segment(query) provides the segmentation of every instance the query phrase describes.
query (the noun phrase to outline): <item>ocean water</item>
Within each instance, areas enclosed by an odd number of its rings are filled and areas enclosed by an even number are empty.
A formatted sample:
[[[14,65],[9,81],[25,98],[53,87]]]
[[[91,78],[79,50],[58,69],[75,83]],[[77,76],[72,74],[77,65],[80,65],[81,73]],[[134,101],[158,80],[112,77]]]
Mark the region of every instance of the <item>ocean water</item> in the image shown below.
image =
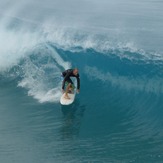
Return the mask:
[[[12,1],[7,0],[0,2],[0,163],[7,163],[125,163],[163,163],[163,45],[163,2],[158,0],[139,0],[135,1],[131,0],[103,0],[99,1],[95,0],[71,0],[67,1],[61,0],[44,0]],[[81,84],[80,93],[76,95],[75,102],[71,105],[62,107],[59,101],[61,94],[61,87],[60,74],[63,70],[74,67],[78,67],[80,72]]]

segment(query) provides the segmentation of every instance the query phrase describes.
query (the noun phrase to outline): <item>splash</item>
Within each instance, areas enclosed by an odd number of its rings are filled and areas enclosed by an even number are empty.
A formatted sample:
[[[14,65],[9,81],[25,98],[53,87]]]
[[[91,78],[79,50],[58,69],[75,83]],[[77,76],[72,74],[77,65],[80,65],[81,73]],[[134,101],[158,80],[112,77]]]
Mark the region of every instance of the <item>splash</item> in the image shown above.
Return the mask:
[[[62,70],[68,68],[70,68],[71,64],[69,62],[65,62],[59,55],[50,45],[46,44],[46,46],[37,47],[36,49],[31,52],[35,53],[29,57],[25,58],[24,63],[22,66],[23,72],[22,80],[19,82],[18,86],[20,86],[27,89],[29,94],[27,95],[32,96],[40,102],[42,103],[45,102],[58,102],[61,95],[61,86],[60,75]]]
[[[0,38],[1,36],[0,43],[0,70],[1,72],[7,70],[5,69],[9,69],[15,65],[17,65],[21,58],[23,58],[26,52],[41,42],[37,34],[27,32],[23,31],[12,31],[1,27],[0,30]],[[31,39],[32,37],[32,41]]]

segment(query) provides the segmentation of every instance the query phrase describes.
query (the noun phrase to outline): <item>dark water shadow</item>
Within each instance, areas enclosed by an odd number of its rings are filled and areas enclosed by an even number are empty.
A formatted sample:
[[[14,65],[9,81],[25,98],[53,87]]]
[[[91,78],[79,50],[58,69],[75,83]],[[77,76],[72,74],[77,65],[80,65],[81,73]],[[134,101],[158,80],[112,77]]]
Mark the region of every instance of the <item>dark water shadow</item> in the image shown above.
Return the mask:
[[[63,121],[62,126],[60,132],[61,130],[62,139],[69,139],[77,137],[79,135],[81,123],[82,123],[82,119],[84,115],[85,110],[85,106],[84,105],[80,105],[80,104],[79,100],[74,100],[76,101],[72,104],[68,106],[65,106],[61,105],[61,110],[63,114]]]

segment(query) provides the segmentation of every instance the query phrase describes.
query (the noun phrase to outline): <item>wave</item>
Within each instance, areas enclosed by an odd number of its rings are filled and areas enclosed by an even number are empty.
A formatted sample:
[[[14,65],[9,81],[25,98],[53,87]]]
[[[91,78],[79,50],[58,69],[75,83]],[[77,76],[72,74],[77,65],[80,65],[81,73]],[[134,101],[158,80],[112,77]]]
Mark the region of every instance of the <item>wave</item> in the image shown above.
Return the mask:
[[[158,73],[153,79],[149,80],[145,77],[141,76],[142,78],[119,75],[114,75],[114,72],[108,70],[105,74],[97,65],[99,61],[93,59],[97,56],[106,56],[108,60],[112,57],[117,57],[117,60],[123,63],[125,59],[129,60],[132,65],[131,70],[135,64],[153,65],[162,66],[163,59],[163,55],[155,51],[148,51],[138,48],[133,41],[125,39],[118,39],[118,35],[114,36],[114,35],[117,30],[112,28],[99,31],[91,27],[82,29],[77,27],[66,26],[56,23],[53,24],[48,21],[41,24],[36,21],[32,21],[27,19],[9,16],[5,16],[1,21],[0,33],[2,40],[0,44],[0,73],[6,77],[15,77],[19,86],[28,90],[28,95],[32,96],[40,102],[58,102],[60,95],[60,81],[59,77],[62,70],[67,69],[75,65],[82,66],[86,75],[90,76],[93,74],[92,78],[107,81],[116,86],[127,89],[135,89],[148,92],[161,92],[163,91],[161,78],[157,78]],[[70,61],[71,56],[78,55],[78,60],[92,56],[90,60],[94,60],[93,63],[78,63],[72,58]],[[66,53],[70,54],[65,60]],[[109,68],[106,62],[106,68]],[[86,73],[88,72],[93,72],[90,74]]]
[[[85,72],[90,79],[91,80],[99,80],[105,84],[107,85],[111,85],[114,87],[125,90],[126,91],[139,91],[149,93],[153,93],[158,94],[163,93],[163,79],[158,77],[150,78],[150,79],[145,76],[134,77],[133,75],[131,76],[125,76],[115,75],[110,72],[105,73],[101,71],[95,67],[86,66],[85,68]]]

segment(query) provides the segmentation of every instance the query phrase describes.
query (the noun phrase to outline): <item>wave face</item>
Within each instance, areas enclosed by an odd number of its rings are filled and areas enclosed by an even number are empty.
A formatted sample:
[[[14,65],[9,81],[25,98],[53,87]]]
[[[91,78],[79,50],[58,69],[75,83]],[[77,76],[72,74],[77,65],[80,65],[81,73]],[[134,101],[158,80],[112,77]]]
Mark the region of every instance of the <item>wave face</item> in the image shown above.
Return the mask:
[[[163,157],[162,153],[163,147],[163,143],[162,138],[163,134],[162,119],[163,113],[162,108],[163,104],[162,100],[163,96],[163,36],[163,14],[162,10],[163,4],[161,1],[139,1],[133,2],[128,0],[118,1],[109,1],[105,0],[99,1],[81,1],[71,0],[67,2],[60,0],[34,1],[17,1],[12,2],[8,1],[0,2],[0,83],[1,92],[0,107],[0,133],[1,131],[0,142],[3,145],[0,148],[0,158],[1,162],[12,162],[11,160],[19,162],[85,162],[162,162]],[[77,95],[75,103],[71,106],[66,108],[59,105],[59,101],[61,94],[61,84],[60,75],[63,70],[74,67],[78,67],[80,71],[81,81],[81,93]],[[15,137],[15,141],[11,138]]]

